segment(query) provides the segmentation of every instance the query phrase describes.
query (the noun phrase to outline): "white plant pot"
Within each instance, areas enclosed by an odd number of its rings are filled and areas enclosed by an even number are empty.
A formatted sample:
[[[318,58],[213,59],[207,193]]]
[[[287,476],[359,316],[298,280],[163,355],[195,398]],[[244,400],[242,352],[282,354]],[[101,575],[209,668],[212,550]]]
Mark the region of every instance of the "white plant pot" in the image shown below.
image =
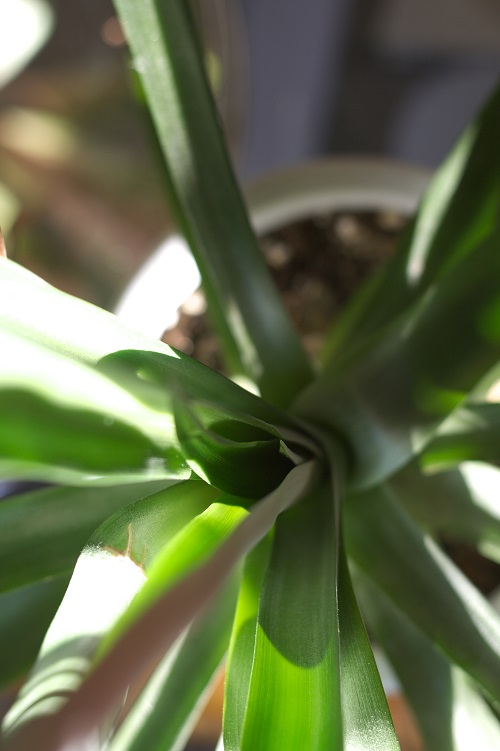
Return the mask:
[[[245,195],[255,229],[258,234],[263,234],[291,222],[324,213],[337,211],[388,210],[403,214],[412,214],[416,209],[419,199],[430,180],[431,173],[426,169],[383,158],[338,157],[327,160],[307,163],[272,174],[248,186],[245,190]]]
[[[409,215],[415,211],[420,197],[430,179],[430,172],[426,169],[381,158],[340,157],[301,165],[272,174],[253,183],[243,190],[255,231],[260,235],[297,220],[332,211],[387,210]],[[157,248],[127,288],[119,301],[116,312],[130,324],[149,336],[159,337],[176,323],[178,308],[200,284],[200,276],[187,246],[179,236],[171,236]]]

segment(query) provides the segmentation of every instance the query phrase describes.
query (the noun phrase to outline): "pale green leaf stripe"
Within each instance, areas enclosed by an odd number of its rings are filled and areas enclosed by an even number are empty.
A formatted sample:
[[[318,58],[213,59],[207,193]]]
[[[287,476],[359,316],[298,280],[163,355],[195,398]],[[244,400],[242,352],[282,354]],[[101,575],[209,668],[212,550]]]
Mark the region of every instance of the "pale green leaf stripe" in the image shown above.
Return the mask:
[[[100,646],[97,659],[107,652],[122,634],[167,590],[192,571],[202,566],[241,523],[248,513],[247,509],[242,505],[242,499],[222,494],[219,499],[185,525],[161,550],[148,571],[148,578],[130,605],[103,640]]]
[[[188,623],[205,609],[238,562],[270,529],[281,512],[304,497],[318,478],[320,469],[315,461],[294,468],[276,490],[253,507],[251,512],[205,564],[183,577],[169,589],[136,621],[132,623],[90,674],[79,689],[57,713],[28,723],[10,737],[6,747],[10,751],[24,751],[28,745],[36,742],[38,751],[60,751],[77,737],[83,746],[106,720],[112,710],[121,700],[129,684],[139,680],[144,671],[158,662]]]
[[[500,564],[500,470],[488,464],[477,462],[464,462],[455,469],[435,474],[426,474],[420,471],[416,462],[411,464],[390,479],[389,484],[398,500],[422,527],[433,534],[442,533],[457,539],[463,540],[473,545],[485,556]]]
[[[147,570],[168,540],[175,535],[197,514],[202,513],[218,492],[201,482],[193,481],[179,484],[151,496],[132,503],[105,521],[93,534],[78,561],[66,595],[46,635],[39,657],[32,674],[6,718],[3,729],[8,732],[36,716],[52,713],[69,693],[76,690],[91,665],[98,645],[144,582],[145,574],[141,566]]]
[[[257,629],[260,595],[268,563],[270,550],[270,534],[261,541],[246,557],[238,599],[229,648],[226,671],[223,719],[223,751],[241,751],[241,737],[248,698]]]
[[[476,680],[496,701],[500,700],[500,621],[497,614],[469,581],[438,548],[430,538],[424,536],[386,489],[379,488],[347,498],[344,518],[348,553],[366,574],[373,579],[426,634],[429,638]]]
[[[146,482],[115,487],[88,487],[77,488],[61,487],[36,490],[0,502],[0,591],[16,587],[69,571],[74,565],[88,538],[105,519],[130,502],[154,493],[165,487],[169,482],[164,480],[151,483]]]
[[[355,579],[356,588],[369,624],[376,638],[394,667],[420,726],[427,751],[469,751],[474,747],[486,751],[497,751],[500,747],[500,723],[471,680],[459,667],[453,666],[390,600],[365,576],[359,572]]]
[[[234,614],[238,580],[234,575],[207,611],[190,626],[187,632],[163,659],[149,682],[128,714],[109,746],[109,751],[169,751],[184,747],[203,708],[211,686],[212,679],[220,665],[226,651]]]
[[[395,732],[390,712],[373,653],[358,606],[352,585],[344,551],[342,545],[339,565],[338,606],[340,651],[340,666],[342,719],[344,743],[343,751],[399,751],[400,747]]]
[[[0,688],[5,688],[25,675],[35,660],[49,625],[64,595],[70,575],[62,575],[8,591],[0,595]]]
[[[16,337],[21,336],[58,353],[69,355],[76,360],[96,367],[153,410],[162,413],[162,419],[169,421],[172,408],[172,390],[179,382],[187,394],[251,414],[255,417],[279,426],[295,427],[292,418],[219,374],[157,340],[147,338],[125,325],[115,316],[97,307],[55,289],[33,274],[12,261],[0,259],[0,329]],[[3,357],[0,372],[10,364]],[[30,364],[34,370],[38,364],[34,361]]]
[[[303,748],[309,750],[342,749],[342,730],[340,705],[338,628],[336,598],[337,566],[336,527],[331,490],[327,481],[302,502],[282,515],[277,521],[270,560],[263,587],[260,603],[254,655],[246,710],[241,737],[241,751],[260,748],[270,751],[286,748]]]
[[[345,311],[328,338],[323,359],[329,363],[382,328],[412,303],[438,278],[468,254],[473,252],[488,237],[498,230],[498,208],[500,197],[500,156],[496,147],[500,123],[500,87],[495,92],[474,122],[469,125],[444,163],[437,172],[423,199],[416,220],[404,237],[397,252],[374,281],[370,282],[361,298],[355,298]]]
[[[115,0],[134,58],[137,71],[141,77],[165,159],[171,183],[173,202],[183,229],[199,265],[212,314],[232,371],[245,374],[259,384],[262,395],[277,404],[287,404],[312,377],[312,369],[279,299],[252,231],[229,161],[185,0],[170,0],[167,4],[158,0]]]

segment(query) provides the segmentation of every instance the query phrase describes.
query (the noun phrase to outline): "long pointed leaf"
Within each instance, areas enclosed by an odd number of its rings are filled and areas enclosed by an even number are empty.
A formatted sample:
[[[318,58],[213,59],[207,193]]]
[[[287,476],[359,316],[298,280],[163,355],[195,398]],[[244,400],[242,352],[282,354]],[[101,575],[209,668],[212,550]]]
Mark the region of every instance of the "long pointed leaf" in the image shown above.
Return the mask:
[[[399,751],[399,746],[387,701],[367,633],[358,606],[351,581],[344,550],[342,549],[340,561],[338,607],[339,611],[340,662],[342,717],[344,742],[343,751]]]
[[[62,703],[69,692],[76,690],[92,662],[96,650],[103,637],[113,625],[145,580],[143,565],[148,568],[166,541],[175,534],[196,514],[200,513],[218,493],[203,483],[194,481],[176,485],[147,498],[141,499],[121,510],[101,525],[92,536],[79,559],[66,595],[48,631],[33,673],[23,689],[18,700],[7,716],[5,726],[7,733],[34,717],[52,713]]]
[[[343,751],[398,751],[399,747],[387,701],[371,647],[355,596],[348,567],[342,529],[342,522],[345,488],[346,460],[341,446],[330,435],[323,435],[331,472],[331,489],[335,505],[336,544],[338,550],[338,570],[337,595],[339,642],[340,688],[342,717]]]
[[[248,555],[245,562],[229,649],[226,673],[223,719],[223,742],[225,751],[239,751],[241,747],[241,738],[248,699],[257,629],[260,594],[269,559],[270,545],[270,534],[253,550]]]
[[[0,503],[0,591],[33,582],[71,570],[88,538],[104,520],[124,505],[160,490],[168,482],[160,481],[153,483],[128,484],[123,486],[104,488],[48,488],[19,495]]]
[[[241,751],[264,747],[269,751],[283,748],[342,749],[342,733],[340,697],[338,627],[336,600],[337,565],[336,530],[332,497],[328,482],[303,502],[281,516],[277,522],[270,561],[261,596],[255,647],[247,705],[241,737]]]
[[[493,609],[468,580],[437,547],[430,538],[424,537],[402,508],[398,506],[387,490],[379,488],[349,498],[345,506],[345,522],[347,552],[366,574],[373,579],[426,634],[429,638],[476,680],[496,701],[500,700],[500,619]]]
[[[160,552],[148,572],[148,579],[129,606],[107,635],[100,646],[98,659],[109,650],[122,634],[126,632],[129,625],[140,618],[162,594],[191,572],[201,567],[239,526],[249,513],[242,503],[242,499],[227,495],[222,495],[204,511],[195,517],[180,530]]]
[[[3,331],[15,337],[21,337],[95,367],[151,408],[162,413],[170,414],[173,384],[181,384],[186,394],[250,414],[276,425],[294,426],[293,420],[284,413],[217,373],[157,340],[148,338],[128,327],[117,317],[90,304],[61,292],[12,261],[0,259],[0,324]],[[10,363],[3,358],[0,374]],[[38,364],[35,359],[31,364],[33,371]]]
[[[415,222],[405,236],[396,254],[361,298],[355,299],[336,326],[326,347],[325,360],[330,362],[385,326],[426,291],[432,283],[467,255],[474,252],[498,227],[498,206],[500,199],[500,159],[496,145],[500,123],[500,90],[498,88],[476,119],[466,130],[443,165],[438,171],[425,195]]]
[[[78,484],[91,482],[118,483],[143,479],[186,478],[190,473],[179,448],[172,416],[156,412],[95,369],[23,337],[1,331],[0,336],[2,362],[0,373],[0,477],[28,477],[60,483]]]
[[[421,298],[410,310],[339,365],[337,371],[320,376],[300,397],[295,408],[303,415],[343,434],[351,449],[354,463],[352,481],[358,488],[376,484],[404,464],[430,441],[437,428],[500,357],[500,329],[498,323],[498,278],[500,274],[499,235],[492,236],[482,246],[459,263]]]
[[[150,606],[127,630],[104,656],[79,689],[55,715],[35,719],[11,734],[6,745],[10,751],[25,749],[27,744],[37,741],[39,751],[61,751],[69,741],[75,751],[79,751],[95,739],[99,728],[121,700],[129,684],[139,679],[144,670],[157,663],[190,621],[204,610],[225,581],[234,566],[270,529],[281,512],[307,494],[318,477],[318,466],[315,461],[293,469],[279,487],[255,506],[250,513],[207,562],[182,578],[151,604],[150,597],[145,597]]]
[[[496,717],[469,677],[458,666],[453,666],[392,602],[365,577],[360,574],[356,578],[356,589],[360,593],[364,611],[377,640],[384,650],[396,671],[420,726],[427,751],[469,751],[472,745],[484,751],[496,751],[500,746],[500,726]]]
[[[420,525],[433,534],[445,534],[473,545],[484,555],[500,563],[500,470],[488,464],[465,462],[454,470],[428,475],[422,473],[415,464],[409,466],[391,478],[389,483],[396,497]]]
[[[212,679],[226,652],[235,606],[237,577],[233,577],[204,615],[195,620],[176,648],[176,644],[162,662],[110,743],[109,751],[169,751],[184,746],[201,710]]]
[[[199,265],[210,306],[231,370],[248,376],[258,384],[264,397],[277,404],[287,404],[312,376],[312,370],[274,288],[250,225],[229,161],[186,4],[183,0],[171,0],[167,5],[159,0],[145,0],[139,5],[133,0],[115,0],[148,100],[170,177],[173,202],[183,229]]]

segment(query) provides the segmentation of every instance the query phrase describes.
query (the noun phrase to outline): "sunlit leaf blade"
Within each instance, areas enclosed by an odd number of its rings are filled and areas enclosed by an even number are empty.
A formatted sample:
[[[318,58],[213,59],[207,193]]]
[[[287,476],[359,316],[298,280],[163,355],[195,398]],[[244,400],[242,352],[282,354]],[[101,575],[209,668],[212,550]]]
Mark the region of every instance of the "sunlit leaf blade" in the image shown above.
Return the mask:
[[[30,583],[71,570],[88,538],[105,519],[126,504],[160,490],[168,481],[150,483],[128,484],[116,487],[96,488],[92,487],[74,488],[62,487],[41,489],[15,496],[0,503],[0,591]]]
[[[148,338],[128,327],[117,317],[90,304],[59,291],[12,261],[0,259],[0,326],[3,331],[17,337],[25,338],[92,366],[116,382],[151,409],[162,414],[162,420],[169,419],[172,409],[172,391],[180,382],[186,394],[249,413],[273,424],[294,427],[294,421],[284,413],[217,373],[157,340]],[[34,361],[32,365],[33,372],[38,364]],[[6,363],[2,360],[0,374]]]
[[[336,528],[333,502],[329,484],[317,490],[303,502],[281,516],[277,521],[270,559],[260,601],[255,648],[246,712],[241,737],[241,751],[265,747],[268,751],[285,748],[342,749],[342,732],[340,703],[338,626],[336,601],[337,567]]]
[[[146,497],[140,498],[129,504],[109,518],[99,527],[88,541],[86,547],[89,553],[99,552],[108,546],[117,551],[125,551],[131,541],[133,548],[129,552],[148,572],[165,545],[181,531],[193,518],[202,513],[220,495],[219,491],[200,481],[194,480],[179,483]]]
[[[352,481],[357,487],[366,487],[377,483],[400,467],[428,443],[439,425],[463,400],[467,394],[500,358],[500,331],[498,279],[500,275],[499,232],[456,266],[428,291],[413,307],[386,329],[341,363],[335,372],[322,374],[301,396],[295,407],[301,414],[343,434],[350,446],[354,461]]]
[[[433,438],[425,447],[419,459],[421,465],[433,470],[454,466],[464,461],[480,461],[496,463],[500,462],[500,404],[494,403],[465,403],[453,412],[441,425]]]
[[[391,601],[365,577],[360,574],[356,579],[356,588],[371,630],[395,669],[420,726],[427,751],[468,751],[475,747],[484,751],[496,751],[500,746],[500,723],[471,680],[460,668],[451,664]]]
[[[326,346],[325,360],[332,361],[382,328],[416,300],[430,285],[467,255],[475,252],[485,240],[498,230],[498,207],[500,200],[500,156],[496,146],[500,124],[500,89],[498,89],[473,123],[470,124],[443,165],[438,171],[425,195],[415,222],[403,239],[397,253],[360,298],[354,299],[352,305],[348,307]]]
[[[500,563],[500,470],[490,465],[477,462],[464,462],[455,469],[435,474],[423,474],[415,463],[408,466],[390,479],[389,483],[397,499],[423,528],[434,534],[443,534],[454,539],[462,540],[474,546],[484,555]]]
[[[344,742],[343,751],[400,751],[387,701],[370,644],[353,589],[344,551],[342,550],[339,566],[338,606],[342,719]]]
[[[105,724],[123,697],[129,685],[135,683],[152,664],[157,664],[185,627],[208,606],[241,558],[267,534],[280,513],[307,495],[320,476],[317,462],[309,462],[293,469],[278,488],[253,507],[251,511],[205,563],[182,578],[156,600],[138,619],[131,623],[92,671],[78,690],[56,714],[35,719],[11,734],[6,745],[9,751],[23,751],[36,740],[38,751],[55,751],[70,743],[76,751],[95,739],[99,727]]]
[[[201,271],[210,309],[231,369],[234,373],[243,373],[258,383],[264,397],[277,404],[287,404],[312,376],[312,370],[274,288],[250,225],[227,155],[186,3],[181,0],[172,0],[167,5],[159,0],[146,0],[138,5],[134,0],[115,0],[115,5],[122,21],[149,104],[169,173],[174,207]]]
[[[0,689],[23,676],[33,664],[48,627],[62,599],[70,576],[62,575],[3,593],[0,598]]]
[[[38,342],[90,364],[94,364],[107,355],[118,350],[141,350],[171,353],[170,348],[158,341],[148,338],[128,327],[115,316],[91,304],[55,289],[34,274],[8,259],[2,259],[0,266],[0,319],[2,330],[28,337]]]
[[[271,426],[241,413],[237,414],[210,404],[188,399],[180,392],[174,410],[177,433],[185,459],[193,470],[206,481],[226,492],[247,497],[262,497],[278,485],[294,465],[290,454],[278,431]]]
[[[6,719],[5,728],[8,732],[34,717],[52,713],[64,700],[70,692],[75,691],[92,663],[97,647],[146,579],[143,567],[147,570],[163,545],[197,514],[201,513],[218,493],[202,482],[193,481],[179,484],[129,505],[108,519],[93,534],[78,561],[69,588],[58,612],[48,631],[33,673]]]
[[[203,565],[241,523],[249,513],[242,503],[242,499],[227,495],[222,495],[206,509],[196,516],[179,531],[159,553],[148,572],[148,579],[121,618],[117,622],[100,647],[100,654],[105,653],[132,622],[137,621],[140,617],[161,595],[189,573]]]
[[[260,594],[269,559],[270,545],[270,534],[253,550],[248,555],[245,562],[229,648],[226,672],[223,720],[223,735],[224,751],[239,751],[241,747],[241,738],[248,699],[257,629]]]
[[[136,479],[185,478],[190,474],[179,448],[172,417],[166,414],[159,414],[91,367],[20,336],[15,336],[2,331],[0,337],[2,360],[0,375],[0,471],[4,477],[34,477],[61,483],[74,483],[104,480],[111,474],[117,482]]]
[[[424,536],[386,489],[378,488],[347,498],[344,515],[347,551],[361,569],[383,589],[406,615],[420,627],[432,641],[474,678],[497,702],[500,697],[500,619],[488,603],[429,537]]]
[[[184,746],[205,702],[207,691],[227,649],[235,606],[238,579],[235,575],[203,616],[197,619],[161,663],[116,734],[109,747],[109,751],[170,751]]]

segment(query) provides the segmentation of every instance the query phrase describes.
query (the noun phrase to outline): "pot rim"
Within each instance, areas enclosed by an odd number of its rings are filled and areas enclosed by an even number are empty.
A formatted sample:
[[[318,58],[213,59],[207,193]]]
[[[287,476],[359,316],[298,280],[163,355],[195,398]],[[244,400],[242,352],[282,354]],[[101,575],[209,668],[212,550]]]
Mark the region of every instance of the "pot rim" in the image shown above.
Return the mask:
[[[331,211],[354,210],[388,210],[409,215],[416,210],[420,197],[429,183],[432,173],[430,169],[384,157],[340,156],[304,163],[272,173],[251,183],[244,188],[244,197],[251,216],[253,226],[258,235],[284,224]]]

